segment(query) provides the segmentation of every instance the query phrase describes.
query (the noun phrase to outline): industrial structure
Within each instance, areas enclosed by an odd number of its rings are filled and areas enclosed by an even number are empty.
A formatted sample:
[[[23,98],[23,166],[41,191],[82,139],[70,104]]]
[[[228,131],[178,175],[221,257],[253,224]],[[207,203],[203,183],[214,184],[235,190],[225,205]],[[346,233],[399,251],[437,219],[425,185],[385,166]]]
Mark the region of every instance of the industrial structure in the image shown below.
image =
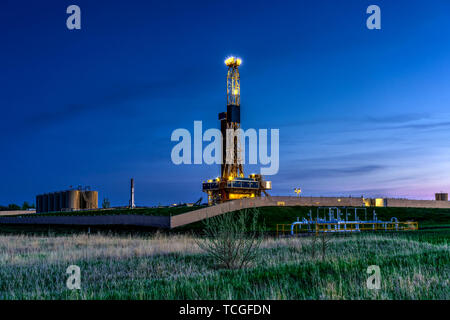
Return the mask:
[[[130,197],[129,206],[131,209],[135,208],[135,195],[134,182],[134,178],[131,178],[130,189]]]
[[[75,211],[87,209],[98,209],[98,191],[91,191],[86,188],[82,189],[80,186],[77,190],[73,189],[69,190],[43,194],[36,196],[36,213],[40,213],[62,211]]]
[[[220,126],[222,135],[222,160],[220,176],[203,183],[203,192],[208,193],[208,204],[210,205],[236,199],[260,197],[262,193],[267,195],[266,190],[271,190],[271,182],[263,179],[262,175],[258,174],[253,174],[246,178],[244,172],[240,143],[241,143],[240,130],[241,126],[240,111],[240,80],[239,67],[243,61],[239,58],[233,57],[229,57],[224,61],[228,68],[227,79],[227,111],[219,113]]]
[[[292,236],[311,233],[350,233],[368,231],[413,231],[418,230],[418,223],[410,221],[400,223],[396,217],[393,217],[388,221],[379,220],[374,209],[371,221],[367,217],[367,208],[362,208],[354,207],[349,208],[329,207],[318,207],[316,217],[313,217],[312,210],[309,211],[308,218],[299,219],[291,224],[277,224],[276,232],[278,236],[284,236],[288,235]],[[360,213],[364,213],[364,220],[359,217]],[[323,212],[323,217],[320,216]]]
[[[436,193],[435,196],[435,200],[438,201],[448,201],[448,193],[444,193],[440,192],[442,193]]]

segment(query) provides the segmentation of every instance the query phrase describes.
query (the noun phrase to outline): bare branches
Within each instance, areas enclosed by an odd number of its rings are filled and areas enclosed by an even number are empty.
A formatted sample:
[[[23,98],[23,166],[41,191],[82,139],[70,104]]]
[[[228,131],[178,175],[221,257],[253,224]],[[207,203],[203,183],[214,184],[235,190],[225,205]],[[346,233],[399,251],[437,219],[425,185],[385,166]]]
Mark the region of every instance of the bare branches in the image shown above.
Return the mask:
[[[326,256],[326,251],[329,245],[330,238],[327,232],[322,232],[321,235],[321,239],[322,257],[322,261],[324,261]]]
[[[234,214],[228,213],[205,220],[203,234],[205,238],[197,241],[198,246],[203,250],[214,260],[227,269],[239,269],[247,267],[250,263],[256,259],[258,249],[263,239],[262,235],[263,227],[258,224],[259,209],[244,209]]]

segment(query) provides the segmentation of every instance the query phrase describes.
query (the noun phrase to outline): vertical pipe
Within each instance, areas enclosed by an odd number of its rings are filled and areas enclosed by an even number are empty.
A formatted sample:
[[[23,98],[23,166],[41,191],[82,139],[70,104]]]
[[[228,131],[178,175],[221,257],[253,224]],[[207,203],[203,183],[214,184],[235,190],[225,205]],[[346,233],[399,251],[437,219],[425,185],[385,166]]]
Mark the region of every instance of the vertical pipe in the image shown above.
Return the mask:
[[[135,197],[134,190],[135,192],[134,187],[134,178],[131,178],[130,191],[130,204],[129,204],[131,209],[135,208]]]

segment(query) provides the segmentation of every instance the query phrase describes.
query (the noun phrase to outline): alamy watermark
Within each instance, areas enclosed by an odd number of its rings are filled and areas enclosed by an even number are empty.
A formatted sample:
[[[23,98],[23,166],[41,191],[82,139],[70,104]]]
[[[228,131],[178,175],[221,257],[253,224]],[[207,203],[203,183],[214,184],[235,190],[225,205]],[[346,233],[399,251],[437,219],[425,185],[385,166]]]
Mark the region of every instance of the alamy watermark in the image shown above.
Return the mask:
[[[69,290],[80,290],[81,288],[81,270],[79,266],[75,265],[71,265],[66,269],[66,273],[70,275],[69,276],[66,282],[66,285]]]
[[[380,30],[381,28],[381,10],[379,6],[375,5],[371,5],[367,8],[366,13],[368,14],[372,14],[367,18],[366,25],[369,30],[375,30],[373,29]]]
[[[66,12],[66,13],[71,15],[66,19],[66,25],[69,30],[75,30],[73,29],[80,30],[81,28],[81,10],[79,6],[77,5],[71,5],[67,7]]]
[[[203,132],[202,121],[194,121],[194,132],[193,139],[189,130],[182,128],[177,129],[172,132],[171,141],[178,142],[172,149],[171,154],[171,159],[173,163],[177,165],[184,164],[222,164],[224,160],[226,164],[232,164],[236,156],[233,153],[235,141],[238,144],[239,156],[237,160],[237,164],[246,164],[246,141],[248,141],[248,164],[259,164],[265,166],[261,168],[261,175],[274,175],[278,173],[279,167],[279,129],[270,129],[270,155],[269,152],[268,129],[261,129],[257,130],[251,128],[246,130],[240,129],[226,129],[226,160],[222,158],[222,132],[218,129],[212,128]],[[209,142],[204,149],[203,142]],[[192,146],[193,148],[193,160],[192,157]]]
[[[371,275],[367,278],[366,285],[368,290],[377,290],[381,289],[381,274],[380,267],[377,265],[369,265],[367,269],[366,273]]]

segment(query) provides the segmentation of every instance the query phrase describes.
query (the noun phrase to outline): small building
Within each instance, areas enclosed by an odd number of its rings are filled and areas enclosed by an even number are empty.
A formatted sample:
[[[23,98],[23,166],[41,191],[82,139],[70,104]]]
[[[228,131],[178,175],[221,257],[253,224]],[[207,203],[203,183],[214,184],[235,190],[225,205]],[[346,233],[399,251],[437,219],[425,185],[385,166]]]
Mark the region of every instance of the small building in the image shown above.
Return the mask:
[[[77,190],[69,190],[43,194],[36,196],[36,213],[54,212],[63,211],[74,211],[88,209],[98,209],[98,191],[82,190],[81,188]]]

